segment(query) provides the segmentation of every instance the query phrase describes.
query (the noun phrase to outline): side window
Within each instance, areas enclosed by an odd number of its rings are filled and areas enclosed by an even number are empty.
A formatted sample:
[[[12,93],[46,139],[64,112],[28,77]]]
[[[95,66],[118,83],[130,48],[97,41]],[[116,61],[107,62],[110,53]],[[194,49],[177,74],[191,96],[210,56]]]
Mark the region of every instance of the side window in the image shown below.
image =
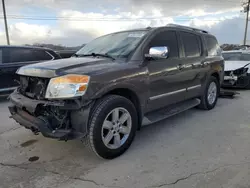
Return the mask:
[[[0,49],[0,64],[3,63],[3,51],[4,50]]]
[[[240,60],[243,61],[250,61],[250,54],[246,54],[242,53],[241,56]]]
[[[181,34],[182,39],[184,47],[185,55],[187,57],[197,57],[201,56],[201,42],[200,37],[199,37],[196,35],[191,33],[185,32],[180,32]]]
[[[208,55],[210,56],[214,56],[221,55],[221,49],[216,39],[213,37],[206,36],[205,38],[207,45],[208,51]]]
[[[51,60],[54,58],[45,51],[43,50],[34,50],[33,52],[35,56],[37,61],[42,60]]]
[[[5,63],[25,62],[30,61],[36,61],[36,59],[32,52],[32,49],[25,49],[19,48],[21,49],[15,48],[11,48],[13,49],[9,49],[9,61]]]
[[[169,56],[170,58],[179,57],[179,51],[177,38],[176,33],[175,31],[163,31],[155,36],[150,43],[149,47],[158,46],[167,46],[169,49]]]
[[[8,52],[8,57],[6,62],[3,63],[12,63],[21,62],[38,61],[46,60],[50,60],[53,58],[50,55],[43,50],[26,49],[24,48],[11,48],[7,50]]]

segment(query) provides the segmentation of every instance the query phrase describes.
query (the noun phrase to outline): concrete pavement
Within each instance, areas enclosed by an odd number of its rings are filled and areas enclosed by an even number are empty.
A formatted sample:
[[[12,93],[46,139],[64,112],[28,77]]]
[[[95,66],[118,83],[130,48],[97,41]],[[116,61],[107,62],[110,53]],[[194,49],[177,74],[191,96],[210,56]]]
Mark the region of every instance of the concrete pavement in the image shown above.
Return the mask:
[[[241,95],[234,99],[219,99],[217,107],[211,111],[201,111],[197,109],[193,109],[161,122],[143,128],[137,134],[135,141],[125,154],[114,160],[103,160],[98,158],[79,141],[61,142],[34,135],[29,131],[19,126],[12,120],[8,118],[9,114],[7,108],[8,102],[0,101],[0,187],[7,188],[88,188],[106,187],[141,188],[153,187],[174,188],[246,188],[250,187],[250,91],[241,91]]]

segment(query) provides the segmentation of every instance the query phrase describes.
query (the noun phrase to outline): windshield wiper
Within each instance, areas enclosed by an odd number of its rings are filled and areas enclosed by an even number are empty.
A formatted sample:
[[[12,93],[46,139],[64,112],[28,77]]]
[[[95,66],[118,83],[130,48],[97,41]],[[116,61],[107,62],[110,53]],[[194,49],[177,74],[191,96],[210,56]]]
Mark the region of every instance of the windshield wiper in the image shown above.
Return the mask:
[[[79,57],[79,55],[77,54],[73,54],[72,57]]]
[[[79,58],[80,57],[84,57],[91,56],[96,57],[97,56],[111,58],[113,60],[115,60],[115,58],[111,56],[107,53],[103,54],[96,53],[93,53],[89,54],[77,54]]]

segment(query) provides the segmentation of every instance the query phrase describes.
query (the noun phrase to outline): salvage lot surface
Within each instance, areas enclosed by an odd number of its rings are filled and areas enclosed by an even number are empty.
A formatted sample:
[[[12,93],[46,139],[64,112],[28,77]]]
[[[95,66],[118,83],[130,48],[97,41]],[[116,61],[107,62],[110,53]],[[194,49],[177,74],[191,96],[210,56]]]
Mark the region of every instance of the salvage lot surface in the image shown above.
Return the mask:
[[[46,187],[74,188],[118,187],[139,188],[152,187],[187,188],[191,187],[200,188],[215,188],[219,187],[228,188],[246,188],[250,187],[250,91],[241,91],[241,95],[233,99],[219,99],[217,107],[211,111],[202,111],[195,109],[190,110],[164,121],[145,127],[138,133],[134,142],[128,151],[120,157],[111,161],[103,160],[98,158],[93,154],[79,141],[61,142],[34,135],[25,129],[20,127],[12,120],[8,118],[9,114],[7,108],[9,102],[3,101],[0,102],[0,113],[1,117],[0,132],[0,187],[9,188],[48,188]]]

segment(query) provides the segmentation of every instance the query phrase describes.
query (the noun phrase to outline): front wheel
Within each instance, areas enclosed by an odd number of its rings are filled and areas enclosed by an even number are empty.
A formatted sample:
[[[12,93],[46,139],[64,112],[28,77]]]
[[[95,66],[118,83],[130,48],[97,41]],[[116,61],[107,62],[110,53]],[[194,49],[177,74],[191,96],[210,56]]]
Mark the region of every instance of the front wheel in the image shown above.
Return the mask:
[[[217,102],[219,94],[220,89],[219,86],[220,85],[218,79],[213,76],[211,76],[206,85],[203,94],[200,99],[201,99],[201,102],[199,106],[198,106],[200,109],[209,110],[213,109],[215,106]]]
[[[137,128],[137,115],[135,107],[131,101],[121,96],[114,95],[110,95],[103,98],[98,101],[93,110],[91,116],[90,121],[89,134],[88,138],[89,140],[90,146],[95,153],[99,156],[106,159],[112,159],[117,157],[124,153],[128,149],[132,142],[135,136]]]

